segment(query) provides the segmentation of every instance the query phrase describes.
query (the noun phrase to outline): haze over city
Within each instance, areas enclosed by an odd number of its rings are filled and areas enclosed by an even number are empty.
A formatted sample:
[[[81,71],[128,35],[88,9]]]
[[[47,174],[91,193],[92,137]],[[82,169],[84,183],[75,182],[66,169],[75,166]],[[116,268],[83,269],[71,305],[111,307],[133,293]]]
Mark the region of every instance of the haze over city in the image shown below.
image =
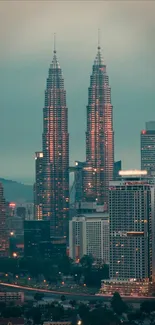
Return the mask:
[[[70,150],[70,165],[77,159],[85,160],[86,107],[88,99],[89,80],[93,63],[97,50],[97,39],[98,27],[101,31],[101,43],[102,53],[106,64],[111,88],[114,119],[115,145],[115,160],[122,159],[123,168],[140,168],[140,130],[144,128],[146,121],[155,119],[154,103],[155,99],[155,80],[154,76],[155,58],[155,44],[154,40],[155,24],[154,18],[155,6],[154,1],[124,1],[104,1],[100,2],[80,1],[46,1],[42,2],[34,1],[28,2],[20,1],[9,2],[0,1],[0,37],[1,41],[0,54],[0,105],[1,109],[0,130],[0,138],[1,158],[0,162],[1,176],[26,182],[33,182],[34,176],[34,151],[41,150],[42,140],[42,125],[45,87],[48,70],[53,56],[53,36],[55,32],[57,36],[56,46],[58,58],[63,72],[67,94],[67,103],[69,115]]]

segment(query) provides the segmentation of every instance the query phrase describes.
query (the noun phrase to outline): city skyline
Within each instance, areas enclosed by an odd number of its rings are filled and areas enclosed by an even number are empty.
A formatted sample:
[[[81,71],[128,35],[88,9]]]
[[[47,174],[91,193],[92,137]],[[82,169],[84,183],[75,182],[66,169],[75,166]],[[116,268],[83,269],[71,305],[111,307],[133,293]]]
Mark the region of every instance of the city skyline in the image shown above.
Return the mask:
[[[107,65],[109,78],[112,91],[112,103],[114,107],[115,155],[116,160],[122,159],[124,169],[129,167],[136,168],[140,166],[140,132],[144,127],[146,121],[155,120],[154,106],[155,100],[154,88],[155,84],[153,69],[155,48],[153,40],[153,30],[155,26],[153,15],[155,3],[149,2],[123,3],[118,1],[117,5],[113,2],[109,3],[105,2],[96,4],[85,1],[83,5],[79,3],[37,3],[37,8],[34,2],[27,4],[17,2],[9,4],[3,2],[0,4],[2,17],[0,61],[0,93],[0,104],[2,108],[2,115],[0,127],[1,149],[1,176],[18,180],[25,180],[33,182],[34,176],[34,152],[41,149],[43,90],[45,86],[47,69],[50,62],[53,48],[53,33],[57,32],[57,46],[65,81],[65,88],[67,92],[67,105],[69,112],[70,153],[70,164],[74,164],[74,160],[85,160],[85,141],[86,119],[87,93],[92,62],[95,54],[97,43],[97,31],[99,26],[101,33],[101,43],[103,50],[103,56]],[[61,24],[56,21],[57,14],[62,19],[61,9],[64,14],[65,24]],[[22,13],[16,18],[17,9]],[[103,10],[106,15],[103,23]],[[19,17],[23,16],[24,11],[24,18],[21,22]],[[6,32],[5,39],[3,33],[4,28]],[[71,15],[67,16],[70,8]],[[11,19],[8,11],[13,15]],[[10,117],[8,121],[8,111]],[[12,6],[12,10],[8,9]]]

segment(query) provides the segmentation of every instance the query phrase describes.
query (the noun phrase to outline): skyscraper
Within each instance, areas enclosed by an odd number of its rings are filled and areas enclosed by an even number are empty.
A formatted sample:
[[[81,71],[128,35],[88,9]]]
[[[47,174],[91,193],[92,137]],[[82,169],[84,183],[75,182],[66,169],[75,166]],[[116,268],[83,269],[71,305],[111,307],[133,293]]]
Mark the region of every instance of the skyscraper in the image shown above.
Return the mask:
[[[34,193],[34,218],[38,220],[42,220],[43,215],[42,211],[43,197],[43,153],[41,152],[36,152],[35,155],[35,176]]]
[[[114,143],[113,120],[113,108],[111,102],[111,89],[109,85],[109,80],[108,76],[106,72],[106,66],[102,58],[100,45],[99,47],[98,45],[97,54],[93,65],[92,74],[90,78],[90,86],[88,92],[87,120],[86,143],[86,167],[84,167],[83,179],[84,195],[84,199],[87,201],[96,201],[100,204],[108,203],[108,191],[109,183],[113,178],[114,154]]]
[[[147,170],[148,174],[148,177],[153,179],[154,177],[155,179],[155,122],[153,121],[149,122],[146,122],[146,126],[145,130],[142,130],[141,133],[141,169],[143,169]]]
[[[0,184],[0,256],[7,256],[8,254],[8,247],[9,243],[8,242],[8,238],[6,228],[6,204],[3,192],[3,187],[1,183]]]
[[[147,171],[121,171],[122,180],[110,182],[109,193],[109,205],[110,227],[110,282],[103,286],[103,290],[114,292],[117,291],[123,294],[131,295],[134,294],[147,294],[150,286],[153,281],[155,284],[155,220],[154,213],[155,193],[155,189],[154,185],[149,184],[146,177]]]
[[[64,81],[61,68],[58,61],[55,48],[52,62],[50,65],[45,94],[45,105],[43,109],[43,219],[50,220],[51,234],[53,236],[67,236],[69,209],[69,145],[68,122],[68,109],[66,105],[66,92],[64,88]]]

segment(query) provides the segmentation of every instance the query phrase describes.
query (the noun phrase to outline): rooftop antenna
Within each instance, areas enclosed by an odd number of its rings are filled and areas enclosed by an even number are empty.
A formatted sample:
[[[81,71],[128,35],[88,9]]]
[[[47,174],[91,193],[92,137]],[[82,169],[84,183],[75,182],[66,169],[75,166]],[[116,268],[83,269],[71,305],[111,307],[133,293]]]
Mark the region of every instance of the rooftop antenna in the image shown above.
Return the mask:
[[[56,53],[56,33],[54,33],[54,53]]]
[[[98,49],[99,51],[101,47],[100,46],[100,29],[98,27]]]

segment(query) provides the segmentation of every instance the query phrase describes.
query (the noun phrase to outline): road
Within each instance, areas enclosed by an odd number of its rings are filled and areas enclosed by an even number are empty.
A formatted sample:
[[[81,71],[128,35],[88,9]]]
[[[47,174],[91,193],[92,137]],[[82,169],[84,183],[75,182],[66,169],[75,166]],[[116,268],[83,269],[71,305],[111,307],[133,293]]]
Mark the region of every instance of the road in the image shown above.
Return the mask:
[[[0,283],[0,287],[1,289],[4,288],[10,291],[22,291],[24,292],[26,296],[30,296],[33,297],[36,292],[43,292],[45,296],[46,297],[55,299],[60,298],[61,294],[62,295],[68,296],[68,299],[73,300],[81,300],[79,301],[86,300],[94,300],[108,302],[111,300],[111,296],[106,296],[90,295],[82,293],[81,294],[77,293],[65,292],[57,291],[53,291],[46,289],[41,289],[33,288],[25,286],[16,285],[14,284]],[[123,297],[123,300],[127,302],[128,303],[135,305],[141,305],[139,304],[146,300],[154,300],[155,302],[155,297]]]

